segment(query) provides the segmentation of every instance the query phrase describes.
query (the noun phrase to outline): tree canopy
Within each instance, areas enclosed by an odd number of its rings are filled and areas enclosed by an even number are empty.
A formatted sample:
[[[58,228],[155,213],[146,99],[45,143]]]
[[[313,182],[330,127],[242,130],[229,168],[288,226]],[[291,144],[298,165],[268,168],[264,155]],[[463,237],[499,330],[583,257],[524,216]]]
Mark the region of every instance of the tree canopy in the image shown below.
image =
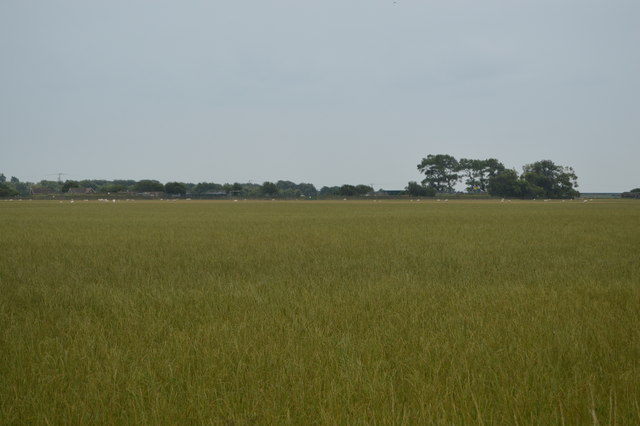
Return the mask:
[[[436,196],[436,191],[433,187],[429,186],[422,185],[414,181],[410,181],[405,188],[405,192],[409,195],[414,196]]]
[[[186,194],[187,190],[186,185],[182,183],[176,182],[169,182],[164,186],[164,190],[167,194],[176,195],[182,195]]]
[[[264,195],[271,196],[275,196],[278,192],[278,188],[276,184],[272,182],[266,181],[262,184],[262,186],[261,190]]]
[[[136,183],[133,187],[134,190],[140,192],[164,192],[164,185],[156,180],[151,180],[145,179],[147,180],[141,180]]]
[[[463,158],[458,161],[453,156],[445,154],[429,154],[418,166],[418,170],[425,176],[421,185],[411,181],[405,189],[411,195],[424,195],[426,189],[442,193],[454,192],[456,184],[462,180],[466,186],[466,191],[472,193],[486,193],[496,196],[527,198],[543,197],[548,198],[573,198],[579,196],[577,180],[577,176],[571,167],[556,165],[552,160],[541,160],[524,166],[522,176],[514,170],[508,170],[499,160],[492,158],[483,160]]]
[[[445,154],[440,154],[434,155],[430,154],[425,158],[423,158],[421,162],[417,167],[419,171],[425,175],[422,184],[432,188],[438,192],[454,192],[455,185],[459,179],[458,171],[461,169],[458,162],[453,156]]]
[[[5,196],[9,197],[13,196],[18,195],[18,191],[9,185],[4,182],[0,182],[0,197],[5,197]]]
[[[504,196],[526,198],[534,198],[538,197],[551,198],[574,198],[580,195],[576,189],[577,185],[577,177],[572,168],[563,166],[557,165],[551,160],[542,160],[523,166],[523,175],[519,176],[514,170],[506,170],[497,174],[490,179],[489,186],[489,194],[497,196]]]

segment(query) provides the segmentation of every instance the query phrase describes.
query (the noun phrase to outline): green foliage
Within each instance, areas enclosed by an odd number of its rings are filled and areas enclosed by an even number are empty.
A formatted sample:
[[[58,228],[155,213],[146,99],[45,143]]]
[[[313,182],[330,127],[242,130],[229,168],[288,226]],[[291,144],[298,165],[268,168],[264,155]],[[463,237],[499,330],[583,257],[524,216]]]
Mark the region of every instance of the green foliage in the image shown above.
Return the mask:
[[[572,168],[557,165],[550,160],[542,160],[535,163],[524,165],[522,179],[529,183],[534,187],[542,188],[541,195],[547,198],[574,198],[579,196],[579,192],[574,188],[577,187],[577,177]]]
[[[504,165],[496,159],[492,158],[484,160],[470,159],[462,158],[459,162],[458,167],[458,171],[463,173],[465,178],[466,190],[469,192],[487,192],[489,180],[505,169]]]
[[[489,179],[488,188],[489,193],[495,196],[525,198],[536,198],[541,197],[550,199],[559,198],[575,198],[580,194],[575,188],[577,185],[577,178],[572,169],[568,167],[558,166],[549,160],[544,160],[524,166],[524,173],[520,176],[513,170],[505,170],[498,173]]]
[[[515,171],[506,170],[504,165],[498,160],[494,158],[483,160],[463,158],[459,161],[449,155],[437,154],[439,155],[428,155],[418,166],[418,170],[425,175],[422,184],[433,189],[438,192],[453,192],[455,184],[463,177],[467,192],[488,192],[493,195],[526,198],[544,197],[549,198],[574,198],[580,195],[576,189],[577,185],[577,177],[571,167],[558,166],[548,159],[525,165],[523,174],[519,177]],[[420,189],[413,186],[413,190]]]
[[[320,189],[319,194],[321,196],[337,196],[340,189],[340,187],[338,186],[334,186],[330,187],[328,186],[324,186]]]
[[[267,196],[274,196],[278,194],[278,188],[275,183],[267,181],[266,181],[262,184],[261,191],[262,193]]]
[[[305,183],[296,184],[290,181],[283,181],[281,180],[276,183],[278,190],[278,194],[282,197],[286,198],[311,197],[315,197],[317,194],[317,190],[313,184]]]
[[[373,187],[369,185],[360,184],[355,186],[355,188],[358,195],[367,195],[373,192],[374,191]]]
[[[419,171],[425,175],[422,184],[432,188],[438,192],[454,192],[454,187],[458,180],[459,163],[452,155],[440,154],[434,155],[430,154],[425,158],[423,158],[421,163],[417,167]]]
[[[358,195],[358,192],[355,186],[347,184],[345,184],[340,187],[337,193],[337,195],[344,196],[354,196]]]
[[[337,195],[342,196],[350,197],[357,196],[363,196],[373,192],[373,188],[370,186],[361,184],[357,186],[346,184],[340,187],[337,191]]]
[[[489,193],[494,196],[523,198],[535,198],[544,195],[543,189],[534,185],[518,176],[517,171],[508,169],[501,172],[490,178],[487,188]]]
[[[307,197],[314,197],[318,195],[318,191],[314,185],[310,183],[301,183],[297,185],[297,189],[301,192],[301,194]]]
[[[186,194],[187,190],[185,184],[177,182],[167,182],[169,183],[165,184],[164,189],[165,193],[173,195],[182,195]]]
[[[196,184],[193,191],[198,194],[203,194],[209,192],[218,192],[223,190],[223,186],[220,184],[215,183],[211,182],[203,182]]]
[[[18,191],[16,190],[11,186],[4,182],[0,182],[0,197],[5,197],[18,195]]]
[[[139,192],[164,192],[164,185],[156,180],[140,180],[133,186],[133,190]]]
[[[109,184],[102,187],[102,192],[111,193],[113,193],[126,192],[128,188],[125,186],[121,184],[117,184],[113,183],[115,184]]]
[[[62,187],[61,183],[57,181],[46,180],[42,180],[36,185],[34,185],[34,187],[45,188],[50,191],[55,193],[60,192]]]
[[[418,183],[414,181],[410,181],[405,188],[405,190],[409,195],[413,196],[417,196],[432,197],[436,195],[436,190],[432,187],[427,187]]]
[[[630,191],[630,192],[635,193],[640,192],[640,188],[635,188],[631,190]]]
[[[80,187],[80,185],[77,181],[71,180],[66,180],[64,184],[62,185],[61,192],[66,193],[64,192],[68,192],[70,188],[76,188]]]
[[[3,173],[0,173],[0,197],[11,197],[19,195],[29,195],[29,188],[26,184],[22,183],[14,176],[12,176],[8,183],[6,177]]]

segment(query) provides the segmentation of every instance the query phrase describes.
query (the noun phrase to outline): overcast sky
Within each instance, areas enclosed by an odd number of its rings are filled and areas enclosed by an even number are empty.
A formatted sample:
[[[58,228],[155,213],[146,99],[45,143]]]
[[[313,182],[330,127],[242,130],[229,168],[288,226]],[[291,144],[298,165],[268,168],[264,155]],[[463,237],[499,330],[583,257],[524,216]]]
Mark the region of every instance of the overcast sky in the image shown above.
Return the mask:
[[[449,154],[459,158],[497,158],[520,173],[524,164],[544,159],[575,168],[583,192],[623,191],[640,186],[640,6],[639,0],[328,0],[318,1],[284,0],[174,1],[152,0],[0,0],[0,173],[30,181],[57,178],[56,173],[66,173],[62,179],[156,179],[162,181],[256,182],[286,180],[317,185],[372,184],[377,188],[402,189],[409,180],[421,180],[416,165],[428,154]]]

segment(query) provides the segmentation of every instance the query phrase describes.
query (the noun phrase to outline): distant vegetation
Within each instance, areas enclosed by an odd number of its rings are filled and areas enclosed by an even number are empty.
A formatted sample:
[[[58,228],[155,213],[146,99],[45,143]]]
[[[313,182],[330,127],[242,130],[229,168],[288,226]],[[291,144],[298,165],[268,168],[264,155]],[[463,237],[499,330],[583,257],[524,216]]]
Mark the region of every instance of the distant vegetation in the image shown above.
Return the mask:
[[[421,183],[409,182],[406,191],[413,195],[434,195],[438,193],[454,193],[456,184],[462,181],[466,186],[467,193],[483,193],[495,196],[521,198],[574,198],[580,195],[576,189],[577,185],[577,177],[571,167],[556,165],[552,160],[543,160],[523,166],[523,172],[520,176],[515,170],[508,169],[498,160],[493,158],[482,160],[465,158],[458,160],[447,154],[427,155],[417,167],[420,173],[425,176]]]
[[[463,158],[459,160],[447,154],[430,155],[424,158],[417,168],[424,178],[420,183],[411,180],[401,192],[398,187],[389,192],[411,196],[424,197],[455,193],[457,183],[464,183],[466,192],[470,194],[482,194],[500,197],[527,198],[573,198],[579,196],[577,178],[572,168],[558,165],[548,159],[525,165],[520,176],[515,170],[507,169],[499,160],[492,158],[483,160]],[[37,183],[23,182],[13,176],[8,182],[4,174],[0,174],[0,197],[22,196],[63,193],[85,194],[89,193],[112,194],[118,193],[141,194],[164,194],[175,197],[219,197],[224,196],[298,198],[330,197],[334,196],[354,197],[374,194],[374,187],[365,184],[322,187],[319,191],[312,183],[298,183],[282,180],[275,182],[251,183],[218,183],[210,182],[190,183],[173,181],[163,184],[156,180],[71,180],[61,181],[43,180]],[[381,188],[377,193],[385,193]]]
[[[68,180],[64,181],[42,180],[36,183],[30,182],[22,182],[14,176],[8,182],[4,174],[0,174],[0,196],[27,196],[35,194],[56,194],[67,193],[76,189],[83,189],[77,193],[116,194],[165,194],[171,196],[215,197],[230,195],[249,197],[261,197],[266,196],[287,198],[314,197],[319,194],[328,195],[346,195],[342,187],[329,188],[325,187],[318,191],[314,185],[309,183],[295,183],[290,181],[266,182],[262,184],[248,183],[228,183],[222,184],[211,182],[190,183],[173,181],[163,184],[157,180],[147,179],[138,181],[134,180]],[[358,185],[355,194],[359,195],[365,193],[362,189],[364,185]],[[345,184],[344,189],[353,187]],[[371,187],[366,186],[369,191]]]

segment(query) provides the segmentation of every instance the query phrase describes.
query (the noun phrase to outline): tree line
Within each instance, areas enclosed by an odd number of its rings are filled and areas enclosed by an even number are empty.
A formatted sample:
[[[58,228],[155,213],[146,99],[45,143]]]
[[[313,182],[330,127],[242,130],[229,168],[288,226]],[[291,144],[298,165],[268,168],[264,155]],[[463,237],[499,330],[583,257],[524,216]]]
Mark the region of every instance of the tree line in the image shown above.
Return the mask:
[[[325,186],[318,190],[312,183],[296,183],[286,180],[280,180],[276,182],[265,181],[261,184],[253,183],[226,183],[222,184],[213,182],[190,183],[184,182],[168,182],[164,184],[156,180],[148,179],[138,180],[67,180],[63,181],[47,180],[42,180],[36,183],[30,182],[23,182],[14,176],[9,179],[0,172],[0,197],[27,196],[35,194],[59,194],[73,192],[73,188],[79,188],[101,194],[122,194],[126,193],[135,194],[165,194],[171,196],[186,196],[212,198],[224,196],[253,197],[306,198],[338,196],[364,196],[374,191],[370,185],[357,185]]]
[[[421,183],[410,181],[405,189],[409,194],[416,196],[432,196],[438,193],[453,193],[457,184],[463,182],[467,193],[484,193],[492,196],[522,198],[574,198],[580,195],[577,189],[577,176],[571,167],[556,165],[552,160],[541,160],[524,166],[521,175],[512,169],[508,169],[499,160],[492,158],[482,160],[463,158],[459,160],[449,154],[430,154],[417,165],[417,170],[425,176]]]
[[[421,182],[409,181],[402,194],[423,197],[454,193],[458,184],[463,183],[467,193],[484,194],[500,197],[529,198],[574,198],[579,196],[576,174],[572,168],[555,164],[552,160],[541,160],[524,166],[522,173],[506,168],[503,163],[494,158],[482,159],[456,158],[447,154],[429,154],[417,165],[417,169],[424,177]],[[365,196],[375,192],[370,185],[357,185],[325,186],[318,190],[312,183],[298,183],[282,180],[276,182],[250,183],[224,183],[204,182],[196,183],[170,182],[163,184],[156,180],[71,180],[61,181],[43,180],[37,183],[22,182],[13,175],[9,180],[0,172],[0,196],[27,196],[37,193],[61,193],[72,192],[72,188],[83,188],[95,193],[160,193],[173,196],[214,197],[229,195],[243,197],[309,198],[338,196],[343,197]]]

